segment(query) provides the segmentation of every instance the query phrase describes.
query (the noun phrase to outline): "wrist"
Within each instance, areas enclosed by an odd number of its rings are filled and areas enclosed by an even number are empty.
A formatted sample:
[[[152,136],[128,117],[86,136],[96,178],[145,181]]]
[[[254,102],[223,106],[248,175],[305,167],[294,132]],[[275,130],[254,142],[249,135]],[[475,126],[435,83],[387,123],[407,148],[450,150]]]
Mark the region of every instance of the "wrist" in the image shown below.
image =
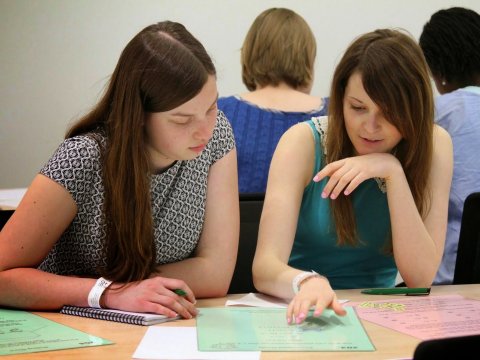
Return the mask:
[[[93,308],[102,308],[105,306],[104,302],[102,307],[102,296],[103,295],[105,290],[111,285],[112,281],[105,279],[102,277],[96,281],[94,285],[91,289],[88,295],[87,302],[88,300],[88,305]]]
[[[322,278],[326,279],[325,277],[312,270],[313,271],[307,272],[302,272],[298,274],[293,278],[292,283],[292,287],[294,294],[297,294],[300,290],[302,284],[309,280],[313,278]]]
[[[99,301],[100,307],[106,309],[110,307],[107,304],[107,298],[110,291],[110,287],[107,287],[101,295]]]

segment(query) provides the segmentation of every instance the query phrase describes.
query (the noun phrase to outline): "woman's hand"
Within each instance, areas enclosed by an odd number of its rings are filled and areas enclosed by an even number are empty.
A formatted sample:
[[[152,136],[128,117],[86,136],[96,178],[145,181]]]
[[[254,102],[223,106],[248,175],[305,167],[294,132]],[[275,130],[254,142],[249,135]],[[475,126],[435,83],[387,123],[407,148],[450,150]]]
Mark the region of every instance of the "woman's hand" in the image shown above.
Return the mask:
[[[189,319],[197,315],[197,311],[194,305],[196,301],[192,291],[183,280],[155,276],[145,280],[130,283],[122,287],[117,283],[113,283],[104,293],[102,297],[105,307],[127,311],[156,313],[172,317],[179,315],[184,318]],[[177,288],[182,290],[187,294],[182,296],[178,295],[173,291]]]
[[[290,324],[294,323],[299,324],[303,322],[307,316],[310,309],[313,305],[315,307],[313,316],[317,317],[320,316],[325,308],[330,308],[338,315],[344,316],[346,312],[338,301],[335,293],[332,289],[327,279],[323,277],[316,276],[309,278],[302,282],[300,290],[289,304],[287,311],[287,322]]]
[[[330,177],[322,193],[322,198],[327,198],[336,199],[343,190],[344,195],[349,195],[365,180],[376,177],[388,180],[393,173],[402,167],[400,163],[393,155],[387,153],[374,153],[363,155],[347,158],[333,162],[327,165],[319,172],[314,176],[313,181],[318,182],[324,178]]]

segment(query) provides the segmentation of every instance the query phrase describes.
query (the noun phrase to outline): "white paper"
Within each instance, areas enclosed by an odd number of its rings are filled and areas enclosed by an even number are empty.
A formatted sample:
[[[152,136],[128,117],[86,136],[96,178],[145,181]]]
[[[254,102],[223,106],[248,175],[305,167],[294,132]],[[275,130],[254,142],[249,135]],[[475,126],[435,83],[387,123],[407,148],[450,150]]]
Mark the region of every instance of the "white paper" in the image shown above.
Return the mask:
[[[2,206],[7,207],[14,208],[18,207],[18,205],[23,197],[27,189],[28,188],[17,188],[15,189],[0,189],[0,207]]]
[[[235,300],[227,300],[224,306],[234,306],[239,305],[259,307],[282,308],[287,308],[289,303],[282,299],[270,296],[264,294],[254,293],[250,293],[240,298]],[[348,300],[338,300],[341,304],[350,301]]]
[[[172,327],[152,326],[147,329],[145,334],[133,355],[133,359],[144,359],[155,360],[159,359],[186,360],[259,360],[261,352],[210,352],[198,351],[196,327]]]
[[[270,296],[264,294],[254,293],[250,293],[240,298],[235,300],[227,300],[224,306],[234,306],[239,305],[259,307],[282,308],[286,308],[289,303],[282,299]]]

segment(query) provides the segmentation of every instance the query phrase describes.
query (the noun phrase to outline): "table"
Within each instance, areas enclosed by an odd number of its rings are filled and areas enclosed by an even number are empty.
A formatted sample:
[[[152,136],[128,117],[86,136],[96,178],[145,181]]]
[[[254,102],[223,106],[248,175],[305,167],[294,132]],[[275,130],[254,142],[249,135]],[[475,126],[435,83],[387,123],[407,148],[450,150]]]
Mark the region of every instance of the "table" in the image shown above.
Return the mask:
[[[131,359],[138,345],[146,332],[147,327],[78,317],[49,312],[34,312],[38,315],[96,336],[107,338],[116,344],[96,347],[71,349],[48,352],[16,355],[12,356],[2,356],[0,360],[37,359],[35,360],[53,359]],[[364,326],[371,340],[376,348],[376,352],[262,352],[261,360],[286,359],[316,359],[320,357],[328,359],[388,359],[411,358],[415,348],[421,340],[363,320]],[[438,295],[459,294],[469,298],[480,300],[480,284],[460,285],[436,286],[432,287],[431,295]],[[361,294],[359,289],[353,290],[337,290],[338,298],[354,301],[373,300],[372,296]],[[208,307],[223,306],[227,298],[197,300],[197,307]],[[195,320],[191,319],[161,324],[154,326],[195,326]],[[375,295],[374,300],[393,298],[393,296]],[[236,299],[243,295],[229,295],[228,299]]]

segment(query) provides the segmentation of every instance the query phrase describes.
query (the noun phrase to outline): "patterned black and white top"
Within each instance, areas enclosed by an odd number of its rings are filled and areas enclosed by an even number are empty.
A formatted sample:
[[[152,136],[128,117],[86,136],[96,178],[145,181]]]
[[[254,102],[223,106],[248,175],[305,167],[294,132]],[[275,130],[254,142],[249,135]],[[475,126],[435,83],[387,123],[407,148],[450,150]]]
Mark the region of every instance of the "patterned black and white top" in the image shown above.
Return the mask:
[[[52,179],[67,189],[76,203],[78,211],[72,222],[38,268],[56,274],[69,275],[98,276],[97,268],[105,266],[105,261],[102,257],[102,251],[106,235],[105,218],[103,213],[104,191],[100,158],[100,149],[97,143],[91,136],[81,135],[66,140],[61,144],[47,164],[41,169],[40,173]],[[207,182],[210,166],[223,157],[235,147],[232,130],[223,113],[219,111],[212,137],[203,151],[196,159],[185,161],[178,161],[163,173],[151,176],[151,183],[150,187],[157,263],[162,264],[179,261],[191,256],[198,243],[204,222]]]

